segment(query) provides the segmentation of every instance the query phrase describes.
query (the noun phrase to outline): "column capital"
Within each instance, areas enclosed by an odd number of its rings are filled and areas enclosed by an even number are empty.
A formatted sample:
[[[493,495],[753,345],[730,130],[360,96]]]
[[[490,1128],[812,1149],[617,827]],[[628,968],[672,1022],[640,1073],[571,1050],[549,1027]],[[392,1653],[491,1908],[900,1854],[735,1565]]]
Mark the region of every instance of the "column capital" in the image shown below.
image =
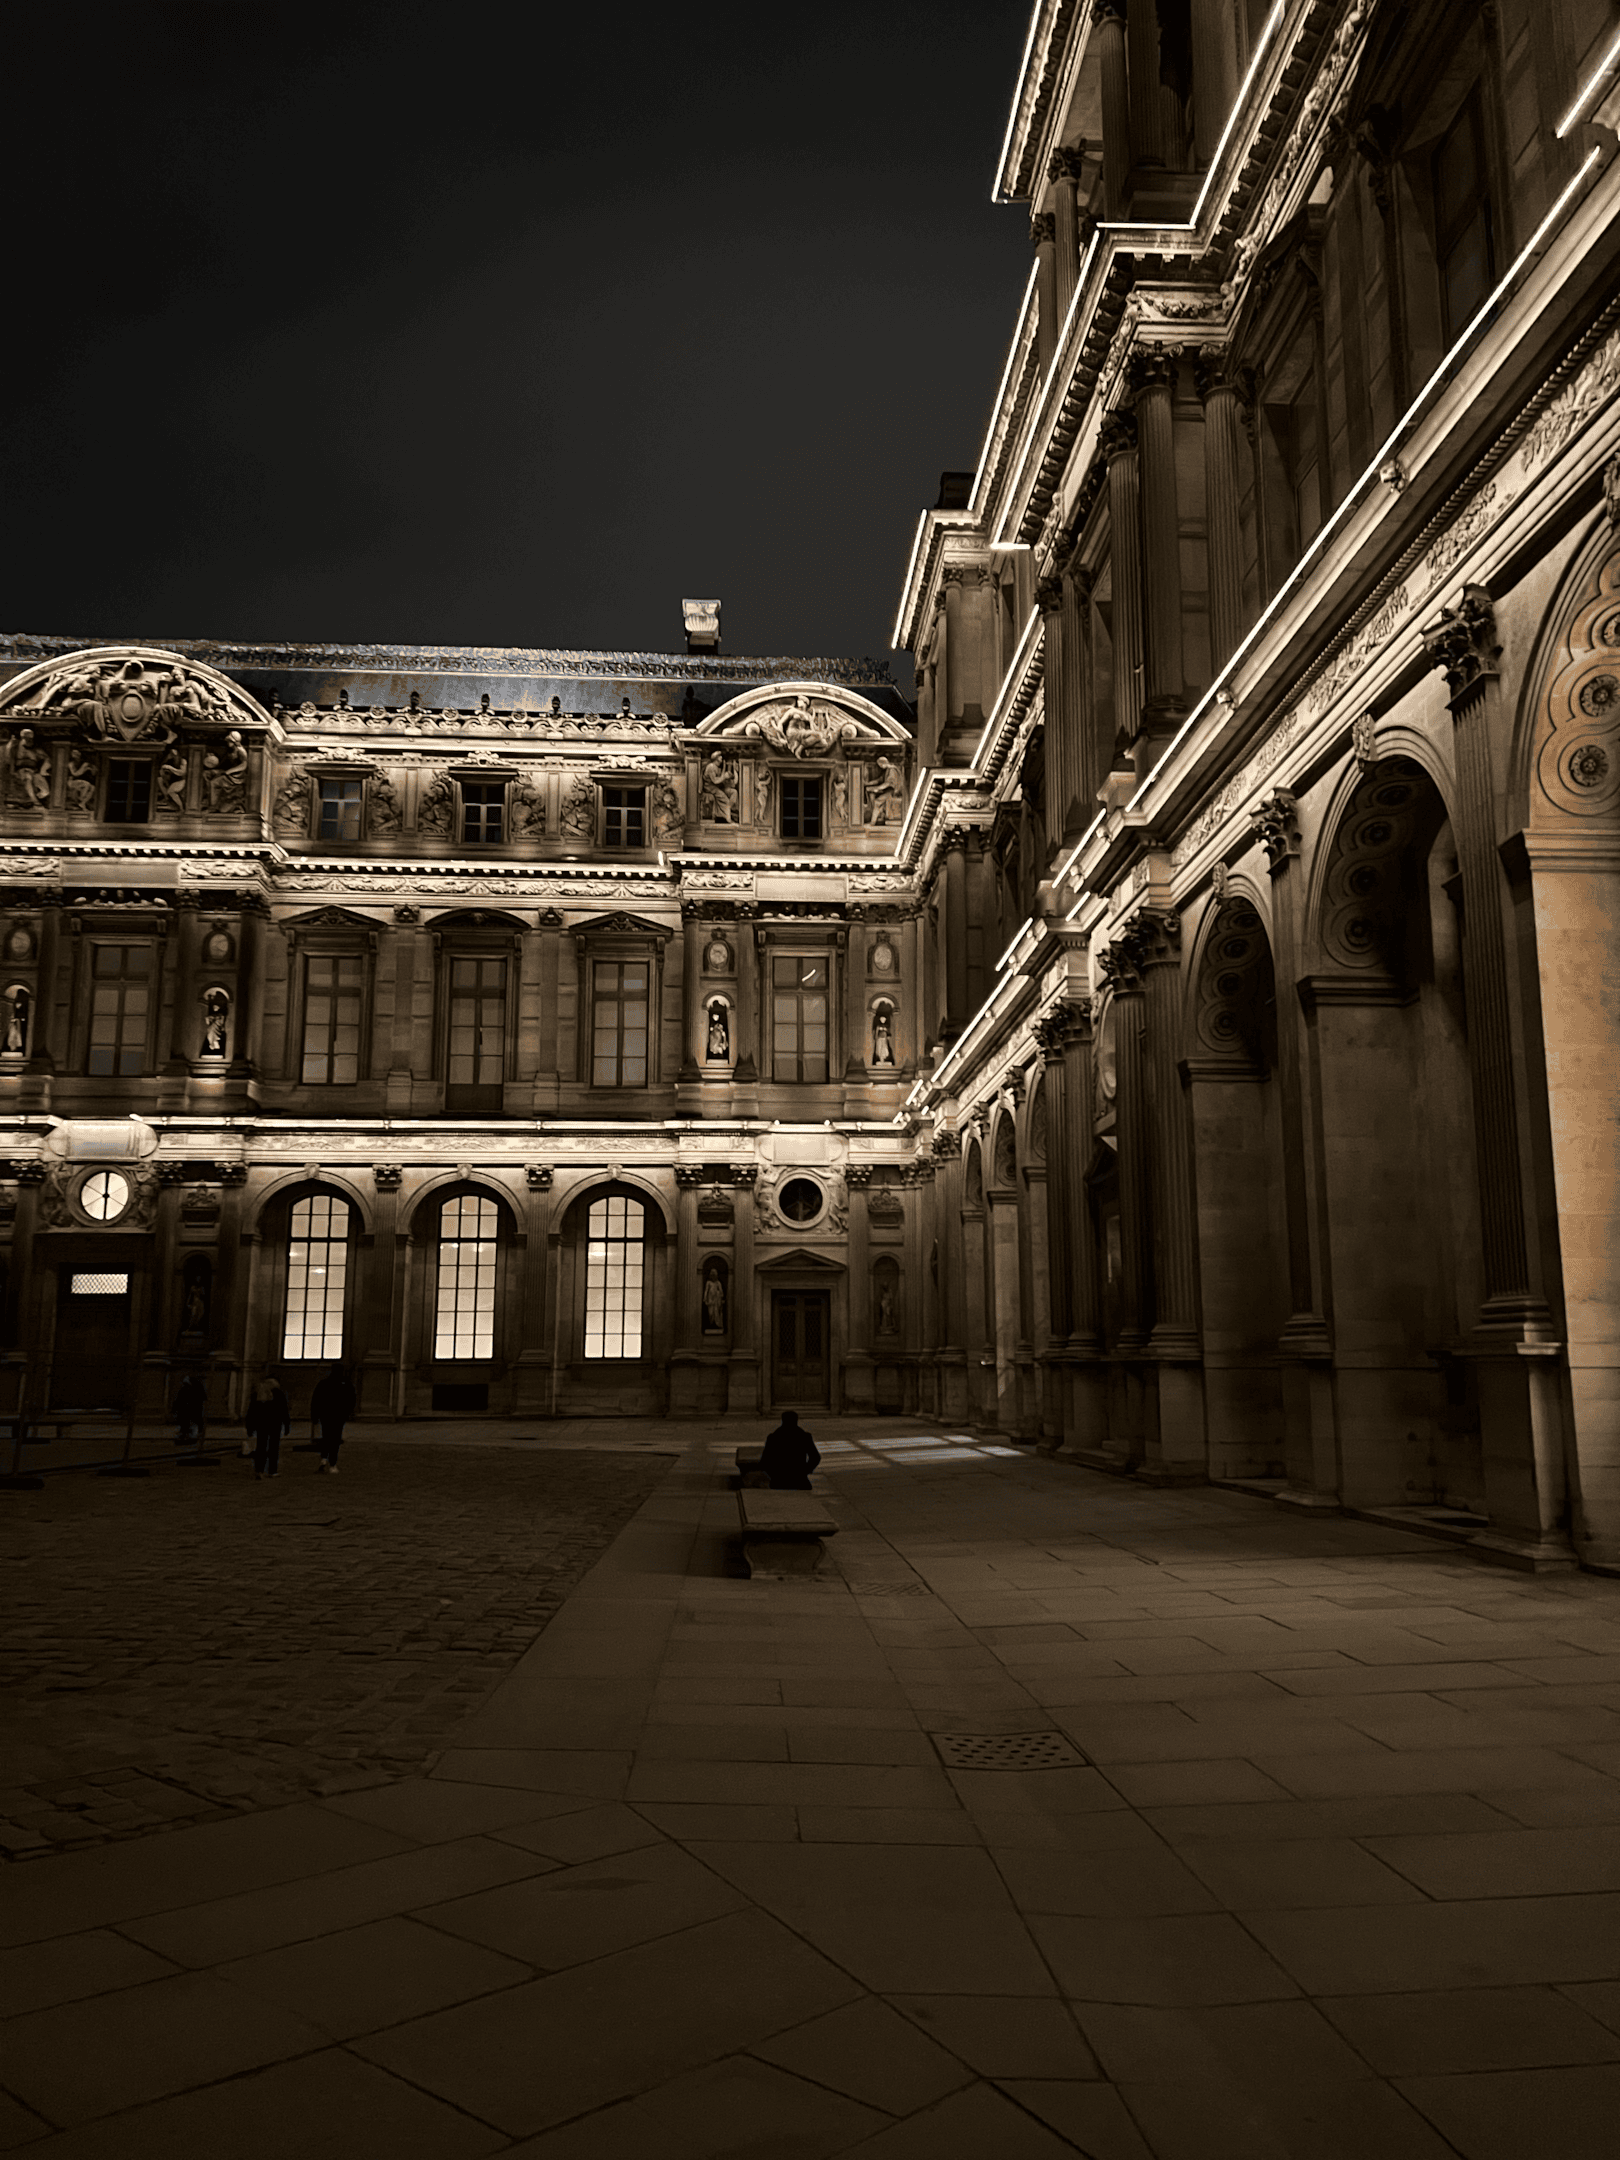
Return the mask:
[[[679,1190],[695,1190],[711,1182],[711,1174],[704,1165],[677,1165],[675,1171],[676,1184]]]
[[[1097,963],[1105,982],[1116,997],[1141,993],[1142,987],[1139,956],[1133,939],[1121,938],[1097,948]]]
[[[1193,381],[1200,400],[1206,403],[1210,396],[1220,392],[1231,394],[1245,406],[1253,393],[1253,369],[1235,364],[1230,348],[1219,345],[1204,345],[1195,350],[1193,364]]]
[[[402,1187],[403,1169],[401,1165],[378,1165],[373,1168],[373,1177],[376,1190],[380,1194],[393,1192],[397,1193]]]
[[[1126,380],[1133,396],[1138,397],[1157,389],[1173,389],[1176,375],[1176,355],[1166,347],[1138,346],[1131,351],[1126,362]]]
[[[1105,25],[1117,25],[1123,33],[1126,26],[1127,13],[1126,0],[1093,0],[1091,15],[1093,28],[1100,28]]]
[[[1502,647],[1497,639],[1494,606],[1486,587],[1466,585],[1455,608],[1442,608],[1436,620],[1420,629],[1425,656],[1430,666],[1445,673],[1453,711],[1496,675]]]
[[[1055,244],[1056,234],[1055,215],[1050,212],[1040,212],[1032,216],[1030,222],[1030,235],[1032,248]]]
[[[1063,579],[1060,575],[1054,574],[1043,577],[1036,583],[1033,596],[1036,607],[1044,616],[1061,612],[1064,602]]]
[[[1267,854],[1270,872],[1274,876],[1283,869],[1288,861],[1298,856],[1301,844],[1296,798],[1289,789],[1279,788],[1263,798],[1250,814],[1249,821],[1253,833]]]
[[[554,1180],[554,1170],[552,1166],[531,1164],[526,1167],[526,1183],[530,1192],[551,1190]]]
[[[1083,178],[1085,155],[1083,147],[1057,147],[1048,160],[1047,175],[1049,181],[1055,183],[1077,183]]]
[[[936,1160],[950,1160],[959,1158],[961,1151],[961,1134],[954,1131],[937,1130],[933,1135],[931,1143],[931,1150]]]
[[[1134,415],[1124,410],[1115,410],[1106,415],[1102,423],[1099,436],[1099,446],[1105,459],[1110,463],[1136,447],[1137,431]]]
[[[845,1184],[856,1189],[861,1189],[870,1185],[873,1174],[873,1166],[866,1164],[860,1165],[847,1165],[844,1171]]]

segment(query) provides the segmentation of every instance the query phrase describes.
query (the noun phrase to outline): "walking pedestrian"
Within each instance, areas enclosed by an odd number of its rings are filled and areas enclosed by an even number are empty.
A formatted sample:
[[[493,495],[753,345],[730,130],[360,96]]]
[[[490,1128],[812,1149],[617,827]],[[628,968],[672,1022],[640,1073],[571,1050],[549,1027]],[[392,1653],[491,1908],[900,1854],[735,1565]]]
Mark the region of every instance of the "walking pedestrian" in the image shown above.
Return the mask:
[[[810,1473],[819,1465],[821,1458],[811,1435],[800,1427],[796,1411],[784,1411],[781,1422],[764,1442],[760,1466],[773,1489],[810,1490]]]
[[[255,1480],[278,1476],[281,1440],[290,1428],[291,1417],[288,1399],[279,1382],[272,1375],[265,1375],[254,1386],[243,1422],[254,1443]]]
[[[356,1409],[356,1391],[348,1374],[342,1367],[333,1366],[318,1382],[311,1396],[310,1411],[312,1425],[318,1428],[321,1459],[317,1467],[320,1472],[336,1474],[345,1425]]]
[[[200,1451],[206,1436],[206,1383],[200,1375],[191,1372],[182,1380],[173,1400],[171,1414],[176,1426],[176,1447]]]

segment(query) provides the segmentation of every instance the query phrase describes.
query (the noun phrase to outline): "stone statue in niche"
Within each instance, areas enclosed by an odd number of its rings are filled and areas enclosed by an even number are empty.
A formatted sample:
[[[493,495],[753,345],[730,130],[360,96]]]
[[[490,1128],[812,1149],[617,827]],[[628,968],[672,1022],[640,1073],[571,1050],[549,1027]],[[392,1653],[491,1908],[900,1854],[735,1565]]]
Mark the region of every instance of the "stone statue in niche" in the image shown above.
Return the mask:
[[[183,1281],[180,1331],[182,1335],[204,1335],[207,1329],[210,1299],[210,1274],[207,1261],[199,1257],[187,1263]]]
[[[90,813],[94,807],[96,787],[96,771],[94,765],[76,744],[69,749],[66,784],[66,796],[69,809],[81,813]]]
[[[774,776],[769,767],[761,765],[756,767],[755,790],[756,823],[768,828],[772,822],[773,810],[772,794]]]
[[[724,1333],[727,1325],[725,1270],[720,1262],[711,1260],[705,1268],[702,1294],[703,1332]]]
[[[898,1332],[897,1302],[892,1282],[886,1278],[880,1283],[877,1304],[877,1331],[880,1336],[892,1336]]]
[[[880,1005],[874,1014],[871,1062],[873,1066],[893,1067],[895,1063],[889,1009]]]
[[[0,749],[0,759],[3,763],[3,799],[10,805],[27,809],[43,809],[48,806],[50,791],[49,762],[47,755],[36,743],[34,731],[25,726]]]
[[[839,825],[848,825],[848,771],[840,770],[833,777],[831,787],[831,798],[835,820]]]
[[[739,789],[736,760],[716,751],[702,765],[701,813],[704,819],[717,823],[735,824],[739,822]]]
[[[27,1052],[30,998],[27,988],[21,985],[14,985],[6,993],[7,1004],[4,1035],[4,1052],[8,1055],[23,1055]]]
[[[900,822],[904,812],[905,792],[903,773],[897,761],[880,755],[874,762],[874,773],[866,792],[866,817],[869,824],[884,825]]]
[[[202,1055],[212,1057],[223,1057],[226,1052],[226,1038],[230,1004],[229,995],[221,988],[212,988],[205,994]]]
[[[711,1061],[729,1062],[730,1054],[728,1010],[723,1001],[717,999],[710,1004],[708,1011],[708,1022],[706,1058]]]
[[[243,786],[248,764],[248,754],[239,731],[233,728],[227,732],[219,751],[207,753],[202,761],[209,813],[222,814],[243,809]]]
[[[185,752],[177,743],[170,746],[158,768],[156,776],[156,807],[159,812],[184,813],[188,763]],[[304,822],[307,822],[308,784],[307,779],[304,783]],[[277,810],[279,816],[281,805],[278,799]]]

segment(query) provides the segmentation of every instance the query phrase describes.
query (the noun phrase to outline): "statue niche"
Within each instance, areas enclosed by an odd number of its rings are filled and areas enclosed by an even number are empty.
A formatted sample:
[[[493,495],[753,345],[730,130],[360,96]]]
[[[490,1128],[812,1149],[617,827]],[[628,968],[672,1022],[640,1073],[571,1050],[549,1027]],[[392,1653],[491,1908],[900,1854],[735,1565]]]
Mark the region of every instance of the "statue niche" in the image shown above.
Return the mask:
[[[728,1303],[728,1272],[725,1261],[712,1256],[704,1263],[701,1292],[702,1330],[704,1334],[725,1334],[729,1324]]]

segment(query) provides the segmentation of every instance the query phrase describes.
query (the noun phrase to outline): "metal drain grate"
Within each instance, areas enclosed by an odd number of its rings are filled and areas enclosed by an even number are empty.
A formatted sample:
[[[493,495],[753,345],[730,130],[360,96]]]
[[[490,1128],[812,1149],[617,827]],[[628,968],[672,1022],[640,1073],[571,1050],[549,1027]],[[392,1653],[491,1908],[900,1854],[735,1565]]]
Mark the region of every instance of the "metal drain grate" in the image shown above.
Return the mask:
[[[1088,1760],[1063,1734],[1051,1730],[1019,1733],[982,1735],[936,1734],[931,1737],[947,1768],[995,1771],[1024,1771],[1085,1766]]]

